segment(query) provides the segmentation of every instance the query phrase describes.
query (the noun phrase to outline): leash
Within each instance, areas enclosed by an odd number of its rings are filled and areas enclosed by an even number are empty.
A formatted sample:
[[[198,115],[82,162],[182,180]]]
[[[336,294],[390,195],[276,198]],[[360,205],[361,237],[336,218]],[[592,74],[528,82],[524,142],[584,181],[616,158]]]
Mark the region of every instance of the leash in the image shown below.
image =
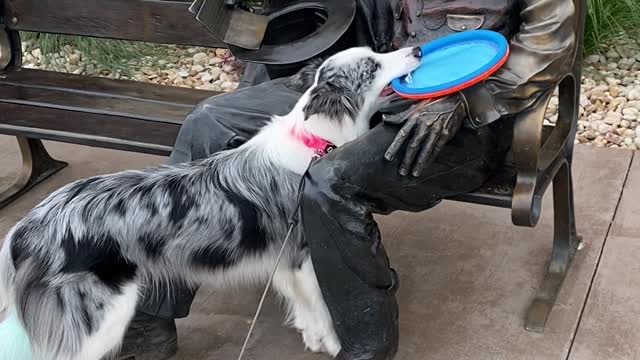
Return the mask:
[[[316,160],[320,158],[320,156],[313,156],[298,185],[296,205],[290,218],[288,231],[278,255],[276,259],[275,265],[271,273],[263,292],[256,311],[237,360],[242,360],[244,354],[256,323],[273,280],[283,254],[291,234],[294,228],[299,222],[299,210],[302,197],[302,191],[304,188],[306,176],[310,168]]]

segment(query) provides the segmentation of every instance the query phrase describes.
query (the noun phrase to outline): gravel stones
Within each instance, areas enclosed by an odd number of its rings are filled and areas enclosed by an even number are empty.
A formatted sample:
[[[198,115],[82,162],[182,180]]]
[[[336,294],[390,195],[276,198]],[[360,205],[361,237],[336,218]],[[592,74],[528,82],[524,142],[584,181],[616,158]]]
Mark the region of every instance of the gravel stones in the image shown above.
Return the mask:
[[[130,79],[138,81],[166,85],[195,88],[214,91],[223,91],[228,92],[236,89],[244,67],[238,63],[227,49],[211,49],[199,47],[184,47],[173,45],[157,45],[159,55],[153,57],[149,56],[126,63],[127,68],[131,69],[130,73],[125,74],[120,71],[111,71],[85,59],[79,50],[67,45],[59,53],[48,56],[51,61],[45,61],[40,48],[34,42],[24,42],[22,46],[23,50],[23,66],[27,68],[33,68],[64,72],[92,76],[99,76],[117,79]]]
[[[637,124],[640,120],[640,45],[636,39],[626,39],[624,46],[612,47],[602,55],[598,54],[585,56],[580,101],[580,118],[575,142],[594,146],[615,148],[640,149],[640,128]],[[557,113],[557,102],[554,97],[550,102],[545,116],[550,121]],[[548,121],[549,125],[555,123]]]
[[[201,65],[203,66],[208,64],[209,58],[207,54],[203,52],[200,52],[193,55],[192,60],[193,60],[193,64],[197,65]]]

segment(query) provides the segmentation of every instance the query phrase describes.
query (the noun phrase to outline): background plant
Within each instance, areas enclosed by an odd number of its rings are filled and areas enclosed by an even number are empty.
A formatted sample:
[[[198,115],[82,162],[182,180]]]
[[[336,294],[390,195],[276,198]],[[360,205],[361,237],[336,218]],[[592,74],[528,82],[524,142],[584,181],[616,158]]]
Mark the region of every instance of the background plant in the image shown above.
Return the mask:
[[[589,54],[603,51],[605,45],[610,44],[617,38],[628,36],[636,38],[640,35],[640,0],[587,0],[588,7],[585,28],[585,51]]]
[[[96,64],[101,68],[114,72],[119,72],[128,75],[131,71],[131,62],[137,62],[147,56],[157,56],[163,53],[163,49],[158,45],[146,43],[121,40],[104,39],[78,36],[54,34],[26,32],[21,32],[21,39],[24,41],[34,41],[40,49],[43,56],[43,62],[46,64],[50,63],[52,59],[51,55],[62,52],[65,46],[68,45],[79,50],[82,54],[84,60]]]

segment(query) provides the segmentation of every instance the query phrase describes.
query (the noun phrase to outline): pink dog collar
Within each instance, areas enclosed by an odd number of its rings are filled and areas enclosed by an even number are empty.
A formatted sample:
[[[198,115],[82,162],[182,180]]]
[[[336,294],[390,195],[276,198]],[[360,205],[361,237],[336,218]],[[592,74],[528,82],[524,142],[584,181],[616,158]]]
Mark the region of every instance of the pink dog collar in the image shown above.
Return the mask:
[[[314,151],[318,156],[322,157],[326,155],[337,147],[332,143],[300,129],[296,129],[292,128],[290,132],[292,136],[302,142],[306,146]]]

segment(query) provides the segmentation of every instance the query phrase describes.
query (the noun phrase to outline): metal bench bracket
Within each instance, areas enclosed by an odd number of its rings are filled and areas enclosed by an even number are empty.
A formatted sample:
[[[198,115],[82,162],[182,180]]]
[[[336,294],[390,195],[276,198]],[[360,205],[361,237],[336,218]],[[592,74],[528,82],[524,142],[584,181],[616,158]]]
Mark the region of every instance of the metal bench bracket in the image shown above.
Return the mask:
[[[68,165],[66,162],[56,160],[51,157],[40,140],[17,136],[16,138],[19,144],[21,152],[23,165],[21,173],[16,181],[11,187],[0,194],[0,208],[2,208],[20,196],[28,191],[36,185]]]

